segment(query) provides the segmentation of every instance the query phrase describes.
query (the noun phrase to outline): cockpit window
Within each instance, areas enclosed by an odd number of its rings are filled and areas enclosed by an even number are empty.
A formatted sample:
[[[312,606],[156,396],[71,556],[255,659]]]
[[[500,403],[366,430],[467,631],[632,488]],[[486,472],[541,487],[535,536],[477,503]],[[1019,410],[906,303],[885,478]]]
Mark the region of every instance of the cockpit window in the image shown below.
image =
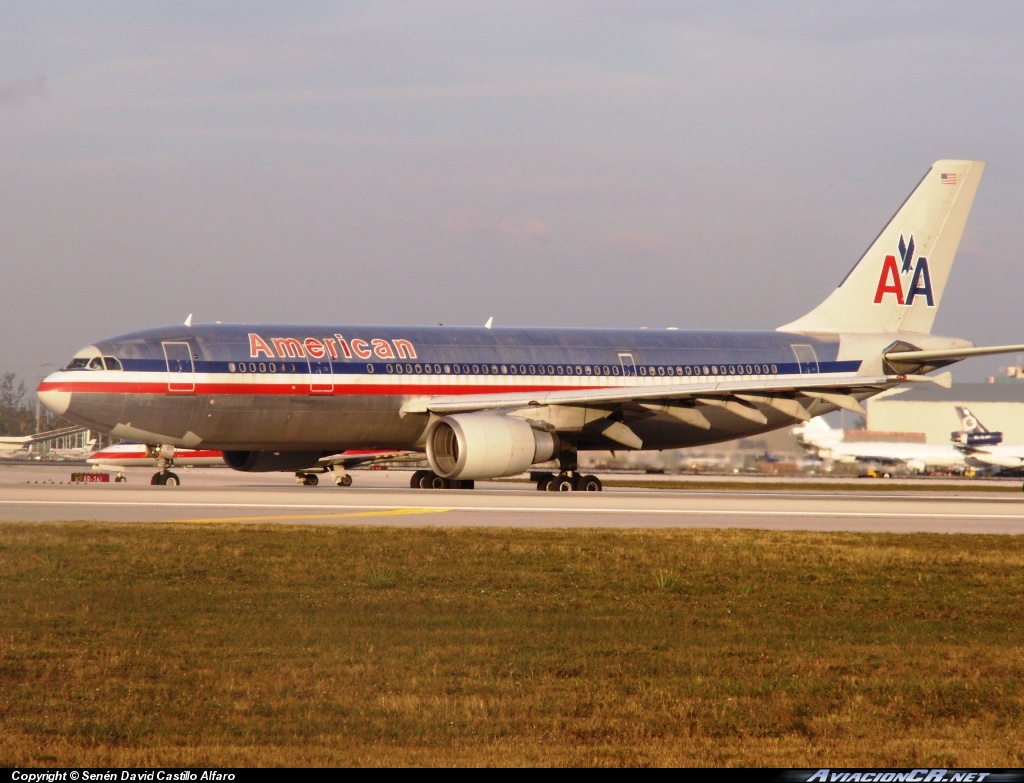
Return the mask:
[[[117,358],[110,356],[105,356],[104,359],[105,365],[107,370],[114,370],[121,371],[123,367]]]
[[[95,346],[90,345],[82,349],[75,355],[64,369],[72,371],[77,370],[105,370],[104,359],[100,350]],[[119,361],[110,357],[106,358],[111,359],[119,364]],[[117,369],[122,369],[119,365]]]

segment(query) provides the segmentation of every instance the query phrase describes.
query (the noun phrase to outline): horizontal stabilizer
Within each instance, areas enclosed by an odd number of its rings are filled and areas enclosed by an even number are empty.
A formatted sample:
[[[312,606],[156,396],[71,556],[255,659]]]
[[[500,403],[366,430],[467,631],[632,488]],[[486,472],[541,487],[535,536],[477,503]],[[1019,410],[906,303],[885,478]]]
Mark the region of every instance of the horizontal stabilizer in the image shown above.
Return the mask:
[[[1011,345],[930,350],[894,352],[885,354],[885,358],[891,361],[909,362],[928,362],[937,360],[952,361],[957,361],[972,357],[1007,353],[1024,352],[1024,344]]]

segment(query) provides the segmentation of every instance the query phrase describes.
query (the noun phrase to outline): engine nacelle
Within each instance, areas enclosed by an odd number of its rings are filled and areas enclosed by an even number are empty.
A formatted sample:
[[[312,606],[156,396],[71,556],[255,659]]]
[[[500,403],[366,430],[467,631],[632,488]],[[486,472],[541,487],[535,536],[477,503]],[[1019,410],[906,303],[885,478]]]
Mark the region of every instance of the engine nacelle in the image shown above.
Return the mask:
[[[427,459],[434,473],[446,479],[485,479],[515,475],[528,469],[531,465],[551,459],[559,451],[558,435],[533,429],[526,421],[512,416],[480,413],[448,415],[432,424],[426,436]]]
[[[317,464],[324,452],[317,451],[222,451],[223,457],[226,464],[233,469],[244,472],[260,472],[293,471],[311,467]]]

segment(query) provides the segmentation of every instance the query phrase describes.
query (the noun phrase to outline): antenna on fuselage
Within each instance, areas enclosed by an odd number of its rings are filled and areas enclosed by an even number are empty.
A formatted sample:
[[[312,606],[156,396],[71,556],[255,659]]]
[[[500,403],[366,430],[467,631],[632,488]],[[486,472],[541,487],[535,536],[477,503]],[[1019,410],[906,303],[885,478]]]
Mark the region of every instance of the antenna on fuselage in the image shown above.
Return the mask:
[[[184,323],[185,326],[191,328],[193,315],[194,314],[190,313],[185,320]]]
[[[489,317],[484,325],[484,328],[489,329],[493,328],[492,327],[494,319],[493,316]]]

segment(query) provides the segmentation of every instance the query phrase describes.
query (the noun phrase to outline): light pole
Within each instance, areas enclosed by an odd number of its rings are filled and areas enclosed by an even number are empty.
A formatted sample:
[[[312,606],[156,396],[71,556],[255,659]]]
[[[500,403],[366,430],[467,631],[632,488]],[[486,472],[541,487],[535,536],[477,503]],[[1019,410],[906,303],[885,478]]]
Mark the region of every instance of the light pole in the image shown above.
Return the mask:
[[[37,393],[36,398],[36,419],[35,434],[38,434],[41,430],[42,407]],[[37,389],[41,382],[42,378],[42,373],[43,367],[48,367],[52,366],[52,363],[41,363],[41,357],[39,357],[37,364]]]

